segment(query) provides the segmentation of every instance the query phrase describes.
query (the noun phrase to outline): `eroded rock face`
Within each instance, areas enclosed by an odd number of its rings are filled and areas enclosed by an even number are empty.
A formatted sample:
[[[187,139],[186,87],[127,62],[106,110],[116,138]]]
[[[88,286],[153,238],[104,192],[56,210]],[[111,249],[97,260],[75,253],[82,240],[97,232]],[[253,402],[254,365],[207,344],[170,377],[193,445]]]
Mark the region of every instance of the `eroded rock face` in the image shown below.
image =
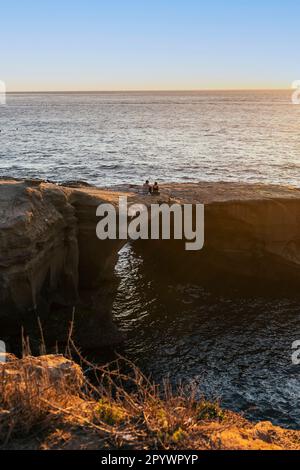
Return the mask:
[[[10,319],[16,318],[28,310],[35,309],[43,302],[47,305],[54,302],[65,304],[77,302],[78,270],[78,251],[77,224],[74,207],[70,204],[64,191],[54,185],[42,185],[37,182],[2,181],[0,187],[0,294],[1,316],[6,316]]]
[[[1,311],[0,316],[1,336],[20,335],[20,327],[29,321],[36,321],[37,316],[47,319],[51,313],[51,306],[57,310],[61,307],[69,307],[70,317],[74,305],[80,313],[81,322],[76,329],[76,337],[81,344],[90,347],[98,347],[115,344],[121,340],[121,336],[112,322],[111,309],[118,283],[113,273],[120,243],[101,243],[96,236],[96,208],[103,200],[100,193],[94,195],[92,189],[79,191],[75,188],[64,188],[53,184],[36,181],[3,181],[0,185],[0,299]]]
[[[98,347],[117,343],[121,338],[112,321],[111,310],[118,285],[115,270],[119,250],[127,242],[116,240],[99,241],[96,236],[96,209],[100,203],[111,203],[117,207],[119,195],[127,195],[129,204],[141,202],[149,206],[154,202],[152,197],[140,195],[135,187],[123,187],[113,190],[105,190],[86,185],[73,184],[69,187],[36,181],[1,180],[0,186],[0,327],[9,336],[31,316],[52,316],[52,311],[64,306],[70,313],[74,305],[81,313],[81,324],[75,331],[80,344],[89,347]],[[134,243],[143,258],[154,264],[154,275],[166,276],[170,273],[182,279],[200,283],[207,282],[220,286],[243,283],[252,287],[267,282],[277,290],[278,285],[298,289],[300,278],[300,191],[294,188],[258,185],[244,185],[224,183],[162,185],[160,197],[155,202],[171,204],[205,203],[205,246],[202,252],[186,252],[184,241],[143,241]]]
[[[274,293],[291,289],[295,292],[299,289],[300,276],[300,191],[294,188],[283,188],[274,186],[254,185],[243,185],[224,183],[202,183],[198,185],[187,184],[177,190],[177,185],[167,186],[173,198],[182,203],[205,202],[205,245],[202,251],[187,252],[182,241],[140,241],[135,244],[137,252],[152,264],[156,273],[160,273],[165,279],[169,277],[188,282],[206,283],[215,288],[245,289],[252,292],[267,289]]]

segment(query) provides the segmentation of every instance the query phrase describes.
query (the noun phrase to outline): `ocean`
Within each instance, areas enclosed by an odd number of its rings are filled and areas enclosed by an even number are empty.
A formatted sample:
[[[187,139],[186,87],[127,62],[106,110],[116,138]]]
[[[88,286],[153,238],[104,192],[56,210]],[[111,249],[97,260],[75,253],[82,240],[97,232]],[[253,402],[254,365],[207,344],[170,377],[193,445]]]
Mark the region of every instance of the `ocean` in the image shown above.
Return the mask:
[[[0,176],[41,178],[60,182],[74,180],[84,181],[101,186],[109,186],[127,183],[139,184],[148,179],[160,182],[234,181],[276,183],[300,187],[300,106],[291,105],[291,91],[221,92],[102,93],[9,94],[6,106],[0,106]],[[235,298],[216,296],[199,286],[177,285],[160,286],[143,270],[143,262],[129,245],[122,250],[116,270],[121,280],[113,311],[118,326],[127,336],[123,354],[135,361],[158,382],[168,375],[173,383],[195,383],[199,394],[220,400],[221,404],[254,420],[270,419],[275,424],[300,429],[300,394],[299,367],[291,364],[292,342],[300,338],[300,307],[298,298]]]
[[[289,184],[299,186],[300,168],[300,106],[291,105],[292,91],[187,92],[133,93],[8,94],[6,106],[0,106],[0,175],[19,177],[37,177],[56,181],[79,180],[103,186],[125,183],[139,184],[146,179],[162,181],[238,181]]]

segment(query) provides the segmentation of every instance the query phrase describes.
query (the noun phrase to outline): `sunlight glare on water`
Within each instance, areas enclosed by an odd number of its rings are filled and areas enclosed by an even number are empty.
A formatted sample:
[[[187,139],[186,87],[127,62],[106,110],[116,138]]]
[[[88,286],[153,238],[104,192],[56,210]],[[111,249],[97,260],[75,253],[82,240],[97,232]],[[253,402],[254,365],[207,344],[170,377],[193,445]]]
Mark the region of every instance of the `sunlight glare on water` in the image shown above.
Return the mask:
[[[29,177],[39,177],[56,181],[81,180],[104,186],[123,183],[139,183],[148,178],[163,181],[255,181],[299,185],[300,167],[300,138],[299,134],[300,106],[291,105],[292,91],[264,92],[233,92],[141,93],[53,94],[8,94],[7,106],[0,107],[0,176]]]

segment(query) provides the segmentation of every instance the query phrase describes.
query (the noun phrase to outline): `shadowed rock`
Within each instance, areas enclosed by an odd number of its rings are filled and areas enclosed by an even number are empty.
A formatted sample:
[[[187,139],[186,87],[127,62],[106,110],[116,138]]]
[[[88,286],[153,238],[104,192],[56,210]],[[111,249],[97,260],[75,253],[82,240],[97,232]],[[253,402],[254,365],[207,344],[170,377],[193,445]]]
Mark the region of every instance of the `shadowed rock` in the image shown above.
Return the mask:
[[[38,315],[44,318],[51,318],[53,308],[65,307],[71,312],[74,305],[80,313],[81,323],[76,324],[76,337],[83,346],[96,347],[115,344],[122,339],[112,322],[111,310],[118,285],[115,269],[119,250],[127,241],[111,240],[101,241],[96,238],[96,210],[100,203],[111,203],[117,208],[120,195],[128,195],[128,203],[143,203],[149,206],[154,202],[172,204],[205,203],[205,248],[199,252],[187,252],[184,248],[185,241],[135,241],[136,248],[145,259],[155,265],[154,271],[166,277],[171,273],[172,277],[220,286],[238,287],[243,284],[252,287],[268,284],[275,291],[278,287],[298,289],[300,277],[300,190],[293,188],[274,186],[221,183],[179,184],[162,185],[159,198],[140,195],[136,187],[124,186],[106,190],[76,183],[68,187],[34,180],[24,181],[1,179],[0,184],[0,326],[8,336],[17,331],[24,322]]]

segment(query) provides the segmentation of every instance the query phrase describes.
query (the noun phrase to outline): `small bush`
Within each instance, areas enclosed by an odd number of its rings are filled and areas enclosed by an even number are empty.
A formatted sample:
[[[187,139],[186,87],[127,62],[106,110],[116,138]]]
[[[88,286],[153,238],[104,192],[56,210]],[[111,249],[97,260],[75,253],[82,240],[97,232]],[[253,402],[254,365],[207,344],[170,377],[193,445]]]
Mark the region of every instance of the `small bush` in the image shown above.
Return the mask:
[[[153,414],[157,421],[159,427],[164,430],[168,430],[169,428],[169,423],[168,414],[166,410],[162,408],[159,407],[157,410],[153,409]]]
[[[109,401],[108,399],[102,397],[99,401],[96,407],[96,412],[100,419],[107,424],[111,426],[122,423],[126,420],[127,416],[126,412],[118,405]]]
[[[205,400],[202,401],[196,405],[196,412],[197,420],[201,421],[208,420],[217,420],[221,421],[224,419],[225,415],[224,411],[223,411],[217,403],[212,403]]]
[[[172,439],[174,443],[178,443],[183,440],[186,436],[187,434],[186,432],[181,429],[183,428],[179,428],[173,433],[172,438]]]

